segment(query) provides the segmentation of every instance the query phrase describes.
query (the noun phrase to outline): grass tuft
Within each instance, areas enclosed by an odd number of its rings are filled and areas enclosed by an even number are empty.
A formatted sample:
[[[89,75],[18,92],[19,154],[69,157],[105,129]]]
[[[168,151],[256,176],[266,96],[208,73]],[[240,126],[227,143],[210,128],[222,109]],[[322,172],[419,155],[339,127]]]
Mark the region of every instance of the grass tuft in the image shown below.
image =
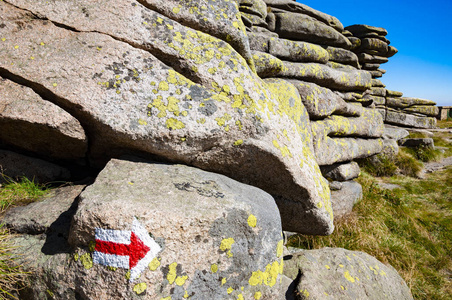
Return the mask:
[[[416,177],[422,169],[423,164],[420,162],[410,153],[401,149],[400,149],[398,154],[394,157],[389,157],[384,155],[380,155],[373,157],[362,159],[358,161],[359,164],[362,169],[371,175],[378,177],[388,177],[393,176],[399,174],[407,176]]]
[[[386,190],[379,187],[375,178],[365,172],[358,178],[358,182],[363,186],[363,200],[358,203],[350,215],[337,221],[335,233],[327,237],[297,235],[289,238],[289,245],[306,249],[317,249],[325,247],[339,247],[357,251],[364,251],[385,263],[392,265],[405,280],[411,289],[415,299],[451,299],[452,291],[452,284],[451,280],[452,268],[452,168],[430,174],[425,180],[402,176],[396,176],[385,180],[391,183],[400,185],[402,189]]]
[[[35,183],[34,180],[30,181],[27,177],[22,177],[20,181],[15,181],[10,178],[3,176],[7,182],[0,185],[0,213],[2,213],[12,205],[22,205],[30,203],[35,201],[47,193],[48,191],[47,186]]]
[[[400,148],[400,151],[404,151],[412,156],[418,160],[425,162],[436,161],[442,157],[442,155],[441,151],[435,149],[430,147],[423,146],[419,146],[419,147],[410,148],[406,147]]]

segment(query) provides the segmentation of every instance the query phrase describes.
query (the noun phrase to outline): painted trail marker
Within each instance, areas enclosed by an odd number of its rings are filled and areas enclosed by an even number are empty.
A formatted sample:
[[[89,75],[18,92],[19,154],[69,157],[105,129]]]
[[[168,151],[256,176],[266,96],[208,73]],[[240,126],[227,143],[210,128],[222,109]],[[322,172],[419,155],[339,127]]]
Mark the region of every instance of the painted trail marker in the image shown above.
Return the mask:
[[[134,218],[131,231],[116,230],[96,228],[95,233],[96,246],[93,255],[93,259],[94,263],[113,267],[125,268],[130,270],[130,282],[138,278],[148,265],[157,255],[161,248],[150,236],[146,229]]]

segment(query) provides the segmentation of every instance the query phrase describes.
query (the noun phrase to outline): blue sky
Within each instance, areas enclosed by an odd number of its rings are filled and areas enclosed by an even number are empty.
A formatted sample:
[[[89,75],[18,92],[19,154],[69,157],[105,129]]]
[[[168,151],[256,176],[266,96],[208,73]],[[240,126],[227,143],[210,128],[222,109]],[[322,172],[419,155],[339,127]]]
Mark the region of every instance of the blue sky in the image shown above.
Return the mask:
[[[338,18],[344,26],[356,24],[365,24],[385,28],[388,32],[387,38],[391,41],[391,45],[400,51],[387,62],[380,67],[388,71],[381,79],[388,89],[404,92],[404,96],[421,98],[433,100],[439,105],[452,105],[452,0],[409,1],[405,0],[356,1],[346,0],[296,0],[299,2]]]

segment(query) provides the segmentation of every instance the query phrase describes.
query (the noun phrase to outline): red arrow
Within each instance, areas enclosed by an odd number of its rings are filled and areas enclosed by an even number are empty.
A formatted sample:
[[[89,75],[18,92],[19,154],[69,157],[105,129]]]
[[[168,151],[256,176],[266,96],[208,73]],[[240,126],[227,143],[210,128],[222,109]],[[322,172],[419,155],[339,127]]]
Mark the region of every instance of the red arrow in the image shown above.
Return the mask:
[[[109,242],[100,240],[96,240],[95,252],[96,251],[103,253],[124,256],[129,256],[129,268],[131,269],[135,267],[139,261],[145,257],[148,252],[149,252],[150,248],[143,243],[135,234],[135,233],[131,231],[130,244],[122,244],[113,242]]]

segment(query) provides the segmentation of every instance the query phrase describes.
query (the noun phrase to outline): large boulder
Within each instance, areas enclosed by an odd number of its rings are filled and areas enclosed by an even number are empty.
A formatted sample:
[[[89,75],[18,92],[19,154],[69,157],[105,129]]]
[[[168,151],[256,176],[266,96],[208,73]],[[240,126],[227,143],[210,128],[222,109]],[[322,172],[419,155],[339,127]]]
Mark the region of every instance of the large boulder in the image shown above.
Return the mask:
[[[147,299],[161,299],[167,297],[182,299],[189,297],[204,299],[250,299],[254,297],[268,299],[283,299],[283,293],[280,289],[280,275],[283,269],[283,244],[280,218],[273,198],[268,194],[256,188],[239,183],[224,176],[181,165],[168,165],[126,160],[112,160],[98,176],[95,183],[82,192],[77,210],[73,218],[69,239],[72,249],[68,253],[47,255],[34,248],[35,252],[27,251],[22,260],[30,259],[29,267],[35,270],[32,276],[33,285],[28,289],[28,299],[46,299],[41,296],[49,290],[56,299],[138,299],[138,295]],[[17,239],[17,245],[23,244],[31,237],[23,236]],[[121,251],[120,258],[115,254]]]
[[[360,184],[354,181],[346,181],[341,183],[341,189],[332,191],[331,196],[333,207],[333,212],[336,219],[339,219],[344,217],[351,213],[354,205],[362,199],[363,195],[362,188]]]
[[[325,248],[317,250],[304,250],[289,256],[285,263],[284,274],[295,281],[295,289],[296,299],[372,299],[389,299],[396,300],[413,299],[410,290],[405,282],[393,267],[383,264],[375,258],[365,253],[356,251],[351,251],[339,248]]]
[[[44,100],[31,89],[0,77],[0,93],[2,96],[0,99],[0,142],[14,146],[45,157],[56,159],[76,159],[84,158],[86,154],[88,143],[84,130],[78,121],[68,113],[59,107],[50,102]]]
[[[288,230],[314,234],[330,234],[333,227],[328,185],[321,175],[312,152],[311,135],[308,115],[294,86],[282,80],[261,80],[249,67],[243,57],[227,43],[212,36],[193,30],[144,7],[140,7],[135,1],[123,0],[114,7],[89,6],[88,21],[79,20],[79,9],[66,9],[67,13],[75,13],[64,19],[47,6],[41,9],[37,2],[17,3],[54,21],[58,26],[4,2],[0,2],[0,19],[5,26],[1,29],[5,37],[0,52],[0,66],[11,79],[19,80],[22,84],[33,87],[79,120],[84,128],[89,128],[90,146],[89,158],[94,165],[101,166],[111,157],[132,153],[164,160],[181,162],[228,175],[243,182],[261,187],[276,196],[283,216],[284,227]],[[196,83],[163,63],[150,52],[173,62],[183,72],[200,83]],[[127,7],[126,19],[113,20],[121,7]],[[31,26],[21,27],[23,21]],[[70,6],[83,4],[70,2]],[[67,30],[69,26],[78,30]]]
[[[387,97],[387,106],[395,108],[406,108],[414,106],[433,106],[437,104],[434,101],[423,99],[408,97],[395,97],[397,98],[391,97]]]
[[[269,53],[277,57],[288,61],[301,62],[307,62],[326,63],[329,59],[329,53],[324,49],[320,46],[310,43],[299,41],[293,41],[286,39],[275,38],[271,38],[269,42]]]
[[[337,181],[348,181],[354,179],[358,177],[360,173],[360,169],[359,165],[355,162],[348,162],[350,163],[339,164],[335,164],[328,166],[322,166],[321,169],[323,175],[330,180]]]

